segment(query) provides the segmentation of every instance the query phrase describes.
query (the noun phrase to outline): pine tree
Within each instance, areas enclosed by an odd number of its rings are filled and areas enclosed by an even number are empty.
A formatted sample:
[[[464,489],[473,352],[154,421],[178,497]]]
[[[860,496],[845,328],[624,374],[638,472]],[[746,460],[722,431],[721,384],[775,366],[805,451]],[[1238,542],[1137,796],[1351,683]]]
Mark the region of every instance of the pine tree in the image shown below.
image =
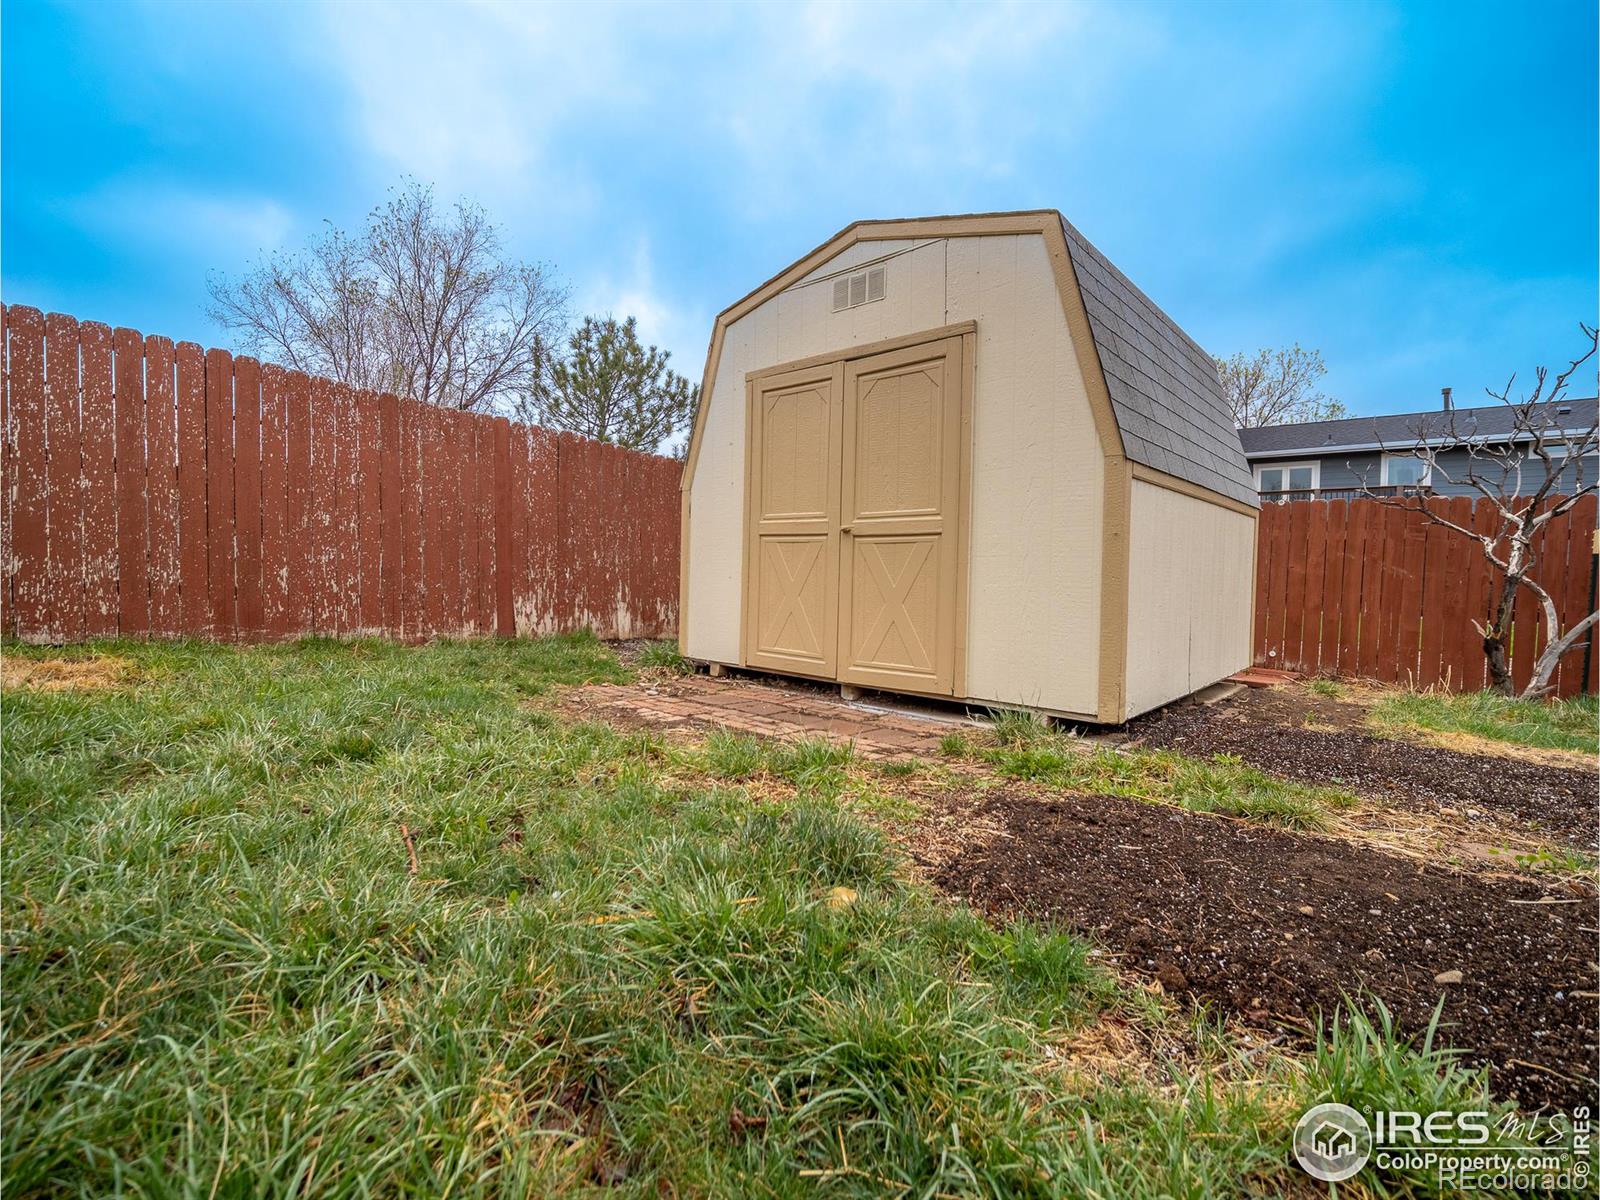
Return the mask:
[[[587,317],[569,339],[569,356],[550,365],[538,410],[542,423],[629,448],[652,451],[688,427],[695,410],[700,388],[669,368],[670,353],[639,343],[634,317],[621,322],[609,317]]]

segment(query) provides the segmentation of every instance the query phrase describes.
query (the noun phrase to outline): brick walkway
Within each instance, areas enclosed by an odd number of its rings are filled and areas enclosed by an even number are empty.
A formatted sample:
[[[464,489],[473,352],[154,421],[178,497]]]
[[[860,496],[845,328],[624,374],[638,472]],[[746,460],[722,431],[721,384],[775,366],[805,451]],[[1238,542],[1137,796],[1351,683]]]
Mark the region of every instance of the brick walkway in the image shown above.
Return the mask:
[[[600,719],[656,726],[726,728],[774,739],[821,735],[854,743],[858,752],[872,759],[937,755],[941,738],[971,725],[957,715],[931,714],[925,718],[896,711],[874,711],[881,706],[846,701],[823,690],[779,685],[729,677],[694,676],[628,685],[588,685],[569,694],[568,703]]]

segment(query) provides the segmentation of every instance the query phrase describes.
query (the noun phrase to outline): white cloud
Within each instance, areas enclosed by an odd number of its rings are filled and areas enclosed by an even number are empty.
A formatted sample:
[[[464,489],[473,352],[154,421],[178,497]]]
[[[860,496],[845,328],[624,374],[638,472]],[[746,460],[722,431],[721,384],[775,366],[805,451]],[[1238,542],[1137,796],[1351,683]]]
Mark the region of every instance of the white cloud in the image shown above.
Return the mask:
[[[293,214],[274,198],[256,195],[227,195],[162,181],[126,179],[111,182],[73,201],[70,208],[79,224],[96,237],[109,240],[130,239],[157,248],[168,246],[177,229],[191,246],[208,250],[207,258],[224,263],[283,247],[297,226]]]
[[[803,208],[822,198],[851,197],[854,209],[875,208],[909,192],[925,199],[918,212],[965,193],[973,181],[1003,181],[1028,171],[1023,151],[1043,123],[1059,136],[1096,117],[1094,97],[1124,32],[1124,19],[1093,4],[999,4],[934,8],[818,1],[801,7],[764,6],[746,47],[728,58],[734,74],[722,79],[721,125],[738,151],[735,167],[744,173],[739,195],[748,211]],[[1043,66],[1053,95],[1048,107],[1020,99],[1020,80],[1037,79]]]
[[[356,136],[377,161],[436,183],[447,192],[470,191],[494,208],[523,204],[540,217],[578,219],[599,204],[627,146],[655,137],[684,151],[684,172],[714,171],[730,181],[729,205],[751,211],[802,204],[820,188],[837,193],[842,182],[869,199],[891,181],[953,191],[967,174],[1002,178],[1018,169],[1017,153],[1038,120],[1063,123],[1091,119],[1095,89],[1128,36],[1129,18],[1097,5],[1004,3],[979,6],[857,5],[825,0],[802,5],[516,4],[479,0],[449,7],[334,4],[323,9],[322,63],[349,91]],[[1047,66],[1055,97],[1073,102],[1038,115],[1010,103],[1017,80]]]
[[[636,317],[640,340],[670,352],[672,368],[695,384],[699,384],[712,320],[711,314],[666,294],[656,282],[648,238],[641,234],[635,239],[631,261],[621,276],[602,271],[578,291],[575,301],[576,315],[611,315],[620,320],[629,316]]]
[[[623,102],[642,103],[628,72],[629,33],[621,6],[505,3],[478,0],[447,6],[330,3],[322,9],[324,40],[318,43],[326,69],[349,90],[354,131],[364,149],[390,170],[414,175],[449,194],[468,193],[494,208],[537,203],[548,216],[571,217],[592,204],[596,186],[581,162],[552,153],[551,139],[566,125],[596,119],[595,108]]]

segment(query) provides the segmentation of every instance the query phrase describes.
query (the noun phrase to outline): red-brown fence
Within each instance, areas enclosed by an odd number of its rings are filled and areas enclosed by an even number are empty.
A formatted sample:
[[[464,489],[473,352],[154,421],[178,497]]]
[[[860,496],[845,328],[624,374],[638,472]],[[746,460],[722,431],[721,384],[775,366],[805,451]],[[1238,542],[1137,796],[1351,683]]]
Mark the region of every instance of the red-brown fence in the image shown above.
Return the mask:
[[[1295,502],[1262,506],[1258,530],[1254,647],[1257,664],[1464,691],[1486,686],[1486,665],[1481,638],[1471,623],[1486,616],[1491,598],[1491,572],[1476,542],[1430,522],[1418,512],[1367,499]],[[1588,612],[1596,506],[1592,494],[1550,523],[1542,537],[1534,578],[1552,592],[1565,625]],[[1527,683],[1544,634],[1535,598],[1524,589],[1515,607],[1511,654],[1514,678],[1519,687]],[[1563,657],[1556,682],[1558,695],[1595,691],[1600,651],[1592,655],[1588,681],[1584,680],[1582,643]],[[1486,532],[1496,527],[1492,506],[1461,497],[1435,501],[1441,514],[1464,527]]]
[[[662,636],[677,626],[679,463],[485,415],[451,411],[369,392],[190,344],[13,305],[0,311],[4,356],[0,622],[6,633],[30,641],[58,642],[113,635],[260,640],[311,634],[378,634],[409,639],[480,634],[528,634],[590,627],[603,636]]]

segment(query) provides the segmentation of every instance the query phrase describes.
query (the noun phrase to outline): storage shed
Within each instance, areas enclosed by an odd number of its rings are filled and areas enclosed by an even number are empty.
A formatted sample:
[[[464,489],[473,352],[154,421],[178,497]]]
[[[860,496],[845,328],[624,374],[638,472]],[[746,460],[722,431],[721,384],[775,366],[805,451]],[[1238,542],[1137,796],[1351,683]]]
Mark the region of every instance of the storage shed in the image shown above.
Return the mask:
[[[1200,689],[1250,664],[1257,494],[1211,358],[1055,210],[854,223],[722,312],[715,321],[682,484],[680,650],[690,659],[890,691],[1036,709],[1081,720],[1112,724]]]

